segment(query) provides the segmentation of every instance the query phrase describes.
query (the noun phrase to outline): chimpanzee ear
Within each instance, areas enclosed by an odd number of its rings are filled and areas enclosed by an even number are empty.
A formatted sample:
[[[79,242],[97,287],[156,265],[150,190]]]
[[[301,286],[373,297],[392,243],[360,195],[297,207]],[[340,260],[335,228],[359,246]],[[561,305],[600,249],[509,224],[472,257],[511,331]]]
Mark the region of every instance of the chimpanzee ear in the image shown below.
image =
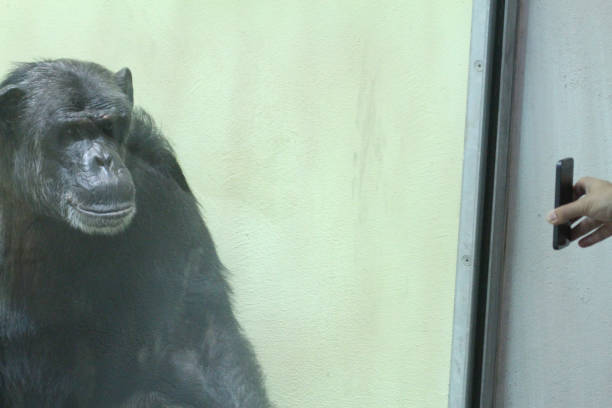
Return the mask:
[[[6,119],[15,108],[18,103],[23,97],[25,93],[23,89],[16,85],[8,85],[0,89],[0,119]]]
[[[117,83],[124,92],[128,97],[133,104],[133,92],[132,75],[130,70],[126,67],[117,72],[114,76]]]

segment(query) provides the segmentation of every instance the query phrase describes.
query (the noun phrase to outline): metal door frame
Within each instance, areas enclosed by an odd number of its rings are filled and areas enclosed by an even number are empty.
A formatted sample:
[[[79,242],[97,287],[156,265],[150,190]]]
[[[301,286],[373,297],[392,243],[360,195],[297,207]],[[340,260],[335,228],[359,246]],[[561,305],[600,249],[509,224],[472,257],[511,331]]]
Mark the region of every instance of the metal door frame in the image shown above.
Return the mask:
[[[489,408],[493,407],[497,337],[501,295],[500,291],[506,235],[507,201],[507,185],[510,127],[519,0],[474,0],[473,7],[463,172],[460,220],[456,274],[455,301],[448,408]]]

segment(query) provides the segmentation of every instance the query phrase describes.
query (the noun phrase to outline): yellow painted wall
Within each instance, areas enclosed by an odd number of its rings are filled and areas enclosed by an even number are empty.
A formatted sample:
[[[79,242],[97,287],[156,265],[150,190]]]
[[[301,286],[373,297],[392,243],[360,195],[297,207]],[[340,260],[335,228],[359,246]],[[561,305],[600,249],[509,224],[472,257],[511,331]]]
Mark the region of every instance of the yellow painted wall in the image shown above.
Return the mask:
[[[279,407],[339,408],[352,407],[442,407],[446,404],[449,364],[471,9],[470,0],[334,1],[330,0],[186,1],[0,1],[0,71],[8,71],[10,62],[63,56],[97,61],[115,70],[128,65],[134,73],[136,101],[152,113],[174,145],[187,176],[198,196],[224,262],[231,269],[238,314],[254,344],[267,376],[270,392]]]

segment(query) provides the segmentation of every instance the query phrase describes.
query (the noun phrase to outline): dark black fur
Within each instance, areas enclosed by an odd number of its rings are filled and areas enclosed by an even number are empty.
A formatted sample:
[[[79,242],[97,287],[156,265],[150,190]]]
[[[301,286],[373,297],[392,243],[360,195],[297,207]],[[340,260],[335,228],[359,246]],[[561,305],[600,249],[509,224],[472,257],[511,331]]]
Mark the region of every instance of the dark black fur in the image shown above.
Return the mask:
[[[228,286],[212,240],[203,221],[195,199],[169,145],[143,110],[132,109],[131,76],[127,70],[114,75],[98,65],[71,60],[58,60],[19,65],[0,85],[0,319],[0,406],[4,408],[151,407],[270,408],[256,359],[232,312]],[[67,223],[63,209],[49,208],[59,199],[54,191],[69,189],[76,183],[84,202],[115,207],[120,199],[98,192],[93,196],[81,191],[87,185],[99,185],[88,167],[49,163],[48,152],[72,145],[68,159],[82,163],[80,146],[93,145],[113,152],[129,171],[135,187],[135,214],[125,229],[104,233],[87,233]],[[106,133],[86,122],[75,138],[91,138],[94,142],[54,142],[65,136],[51,131],[58,119],[82,109],[94,109],[106,112],[107,108],[122,112],[127,125],[124,135]],[[110,182],[129,202],[129,178],[118,180],[112,173]],[[55,168],[61,176],[45,173]]]

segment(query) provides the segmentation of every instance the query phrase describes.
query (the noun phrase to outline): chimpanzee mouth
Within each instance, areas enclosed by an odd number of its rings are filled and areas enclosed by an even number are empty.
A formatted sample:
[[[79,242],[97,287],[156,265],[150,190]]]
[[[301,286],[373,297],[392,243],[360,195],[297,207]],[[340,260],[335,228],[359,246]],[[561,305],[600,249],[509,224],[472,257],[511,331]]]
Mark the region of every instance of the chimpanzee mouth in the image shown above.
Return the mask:
[[[121,205],[114,207],[99,206],[91,207],[86,207],[78,205],[74,206],[76,210],[80,212],[89,216],[106,217],[112,218],[117,217],[119,218],[125,216],[129,215],[136,207],[132,204],[127,204],[125,205]]]
[[[112,235],[125,230],[132,220],[136,211],[136,207],[134,203],[127,203],[119,205],[89,205],[85,206],[71,202],[69,202],[67,221],[75,228],[89,234],[99,234]]]

